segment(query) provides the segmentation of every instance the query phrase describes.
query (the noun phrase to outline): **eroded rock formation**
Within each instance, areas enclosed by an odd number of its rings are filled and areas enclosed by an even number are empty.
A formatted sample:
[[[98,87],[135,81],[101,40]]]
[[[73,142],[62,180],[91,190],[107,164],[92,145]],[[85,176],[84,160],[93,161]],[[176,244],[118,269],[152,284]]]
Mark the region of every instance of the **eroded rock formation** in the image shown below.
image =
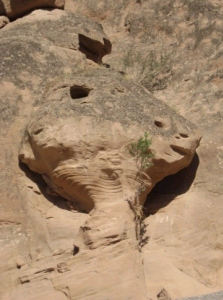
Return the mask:
[[[174,298],[210,292],[221,288],[222,280],[221,168],[222,164],[221,92],[222,22],[222,4],[217,1],[210,2],[176,1],[140,1],[66,1],[64,8],[81,14],[58,10],[38,10],[5,26],[0,31],[0,49],[1,53],[0,76],[1,125],[0,172],[1,205],[0,216],[0,266],[2,277],[0,285],[0,295],[4,300],[65,299],[150,299],[155,300],[163,296]],[[129,146],[144,136],[146,131],[152,139],[153,165],[140,171],[134,157],[130,153]],[[145,204],[143,248],[139,247],[135,212],[132,206],[136,197],[143,203],[150,192]],[[179,116],[178,111],[202,129],[203,141],[198,150],[198,155],[193,156],[201,138],[194,124]],[[150,90],[174,109],[172,110],[144,88]],[[170,174],[172,175],[153,188],[155,184]],[[9,21],[3,18],[3,26]],[[102,23],[104,30],[95,20]],[[21,9],[20,16],[26,12]]]
[[[144,203],[145,197],[155,184],[166,176],[175,173],[189,165],[201,138],[196,132],[195,126],[175,113],[143,88],[125,80],[120,76],[106,72],[102,75],[89,72],[73,79],[73,85],[64,84],[62,88],[56,88],[56,92],[50,93],[50,99],[36,111],[27,127],[19,157],[21,161],[27,164],[30,169],[41,174],[49,187],[62,196],[76,204],[79,210],[90,212],[96,204],[110,198],[125,199],[135,194],[138,187],[136,180],[138,169],[134,158],[130,153],[130,144],[136,141],[147,131],[152,141],[152,149],[154,153],[153,166],[145,170],[142,178],[145,189],[144,197],[140,203]]]
[[[168,175],[173,174],[189,165],[201,138],[193,125],[175,113],[165,105],[141,87],[125,81],[120,76],[103,73],[103,75],[86,73],[73,79],[73,85],[66,84],[49,95],[50,99],[36,111],[27,127],[19,157],[22,162],[27,164],[32,171],[40,173],[50,189],[71,202],[77,210],[84,212],[91,212],[92,217],[84,227],[88,229],[84,234],[87,238],[87,244],[94,248],[99,244],[104,244],[99,238],[111,240],[105,244],[117,242],[127,237],[125,222],[133,222],[128,201],[133,201],[137,192],[142,206],[145,201],[146,197],[156,183]],[[136,160],[130,153],[130,145],[141,137],[147,131],[152,141],[152,149],[154,156],[152,160],[153,166],[144,168],[140,175]],[[143,185],[142,191],[139,186]]]
[[[22,16],[26,13],[38,8],[63,8],[66,1],[62,0],[31,0],[27,1],[17,0],[1,0],[0,3],[0,15],[5,14],[10,18],[14,19]]]

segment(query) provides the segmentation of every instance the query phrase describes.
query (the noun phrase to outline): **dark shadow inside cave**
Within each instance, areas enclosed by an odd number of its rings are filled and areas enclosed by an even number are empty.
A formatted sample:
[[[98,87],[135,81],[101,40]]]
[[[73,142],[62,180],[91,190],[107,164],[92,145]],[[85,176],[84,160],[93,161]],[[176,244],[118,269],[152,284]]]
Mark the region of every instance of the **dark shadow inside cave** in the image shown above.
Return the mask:
[[[87,58],[93,61],[98,64],[101,64],[102,62],[102,57],[107,54],[110,54],[111,52],[112,45],[110,41],[105,38],[103,38],[103,40],[104,44],[96,40],[90,38],[82,34],[78,34],[79,44],[79,51],[86,55]]]
[[[19,166],[26,176],[38,186],[39,190],[44,197],[49,201],[58,207],[58,208],[70,211],[71,210],[69,206],[67,204],[67,200],[62,197],[61,196],[56,194],[54,195],[50,195],[47,191],[47,187],[48,187],[46,183],[40,174],[37,173],[30,170],[27,165],[19,161]]]
[[[91,89],[88,88],[83,86],[74,85],[70,87],[70,95],[72,99],[77,99],[84,98],[88,96],[91,90]]]
[[[147,199],[144,205],[144,216],[147,217],[154,214],[162,208],[166,206],[173,200],[178,196],[187,192],[191,186],[195,178],[199,163],[199,158],[196,152],[192,161],[188,167],[183,169],[174,175],[170,175],[166,177],[161,181],[157,183],[153,189],[147,197]]]

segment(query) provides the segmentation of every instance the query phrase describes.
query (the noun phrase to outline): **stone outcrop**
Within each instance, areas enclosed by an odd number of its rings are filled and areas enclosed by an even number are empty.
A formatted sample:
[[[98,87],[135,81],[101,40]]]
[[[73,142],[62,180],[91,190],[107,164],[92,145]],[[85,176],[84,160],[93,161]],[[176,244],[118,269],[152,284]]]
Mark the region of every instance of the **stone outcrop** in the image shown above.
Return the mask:
[[[0,15],[4,14],[8,16],[10,19],[14,19],[20,17],[26,13],[38,8],[63,8],[65,4],[65,0],[31,0],[27,1],[17,0],[0,0]]]
[[[2,28],[9,23],[9,19],[5,16],[0,16],[0,30]]]
[[[163,297],[174,299],[216,291],[222,289],[222,138],[222,71],[222,3],[218,1],[140,1],[93,1],[66,0],[65,10],[37,10],[26,16],[10,23],[0,30],[0,97],[1,107],[0,190],[1,198],[0,221],[0,298],[6,300],[31,299],[121,299],[159,299]],[[153,140],[148,152],[153,165],[142,170],[129,150],[147,133]],[[201,128],[203,139],[193,158],[200,139],[197,127]],[[0,0],[0,11],[3,6]]]
[[[172,298],[178,298],[201,294],[209,293],[223,288],[222,283],[222,220],[220,216],[223,210],[222,201],[223,197],[222,170],[223,157],[222,148],[223,141],[222,120],[222,90],[223,2],[218,0],[208,1],[184,1],[180,0],[172,1],[142,1],[138,3],[134,1],[84,1],[75,0],[75,6],[71,5],[74,1],[67,1],[67,9],[71,9],[97,21],[101,22],[113,45],[113,52],[103,60],[112,68],[124,73],[125,77],[141,84],[179,113],[198,125],[202,132],[202,141],[191,167],[177,175],[164,180],[149,196],[146,205],[148,212],[146,220],[147,232],[150,237],[148,244],[143,248],[147,288],[151,293],[151,297],[155,299],[162,288],[166,288]]]
[[[145,197],[156,183],[168,175],[173,174],[189,165],[199,144],[200,138],[194,126],[174,112],[161,102],[155,98],[143,88],[125,80],[119,75],[106,72],[102,75],[95,72],[82,73],[82,76],[78,76],[69,83],[64,83],[62,88],[53,88],[57,91],[49,94],[50,100],[45,99],[46,103],[39,108],[31,118],[31,122],[28,124],[19,157],[22,162],[27,164],[31,170],[42,174],[44,179],[52,190],[75,204],[79,210],[89,212],[102,201],[114,202],[114,198],[124,201],[136,194],[140,181],[145,188],[140,198],[142,205],[145,201]],[[154,156],[152,162],[153,166],[144,170],[137,180],[138,166],[130,152],[131,143],[135,142],[147,132],[152,140],[152,149]]]
[[[194,126],[174,112],[142,88],[124,80],[119,76],[110,72],[102,74],[88,73],[73,79],[72,84],[63,84],[63,88],[58,88],[49,95],[50,99],[36,111],[27,127],[19,157],[22,162],[28,165],[32,171],[40,173],[51,191],[73,203],[73,207],[82,212],[91,212],[91,217],[83,226],[82,234],[85,245],[92,249],[130,239],[132,244],[136,244],[134,229],[134,220],[129,202],[134,206],[134,198],[139,196],[139,203],[143,206],[147,195],[155,184],[166,176],[175,173],[189,165],[199,144],[200,138]],[[145,132],[149,132],[152,142],[151,150],[154,154],[152,161],[153,167],[144,167],[141,173],[135,159],[130,153],[131,143],[135,143]]]
[[[79,15],[54,9],[56,10],[50,11],[36,10],[28,16],[20,19],[4,28],[4,30],[1,35],[3,37],[11,38],[16,35],[21,38],[24,37],[34,37],[34,39],[44,39],[50,42],[54,46],[70,50],[79,51],[85,55],[88,58],[100,64],[103,56],[111,52],[111,44],[105,33],[100,25]],[[63,33],[66,29],[66,34]]]
[[[64,295],[80,299],[86,297],[86,291],[78,290],[81,285],[98,299],[105,299],[104,288],[109,292],[109,297],[118,299],[115,286],[121,281],[117,278],[116,271],[126,278],[121,297],[144,299],[146,295],[141,258],[137,248],[137,240],[134,221],[134,213],[126,200],[133,198],[137,190],[137,183],[135,177],[138,171],[134,158],[129,154],[129,145],[148,131],[153,139],[153,171],[147,170],[142,177],[146,187],[141,197],[141,204],[154,184],[165,176],[176,172],[190,163],[200,138],[197,134],[195,126],[178,115],[143,88],[125,80],[121,75],[98,66],[95,62],[111,51],[111,44],[99,25],[79,16],[54,9],[51,13],[47,11],[38,11],[5,27],[1,32],[1,50],[3,62],[1,73],[1,97],[4,108],[1,127],[3,139],[2,156],[12,157],[2,168],[2,176],[7,171],[8,181],[1,188],[3,197],[15,199],[16,205],[9,201],[3,209],[2,222],[5,232],[3,236],[9,238],[9,231],[14,229],[14,237],[10,239],[11,250],[1,255],[11,257],[4,266],[5,284],[10,291],[1,290],[4,299],[15,299],[28,295],[29,299],[41,297],[50,292],[54,299],[63,299]],[[18,168],[16,154],[20,147],[20,161],[27,164],[31,170],[41,174],[42,178],[30,172],[21,165],[28,177]],[[89,287],[82,277],[87,273],[97,272],[102,275],[96,277]],[[107,272],[107,255],[113,263],[113,274]],[[27,123],[27,117],[33,109],[31,120],[27,126],[21,147],[22,134]],[[47,281],[43,289],[38,289],[44,277]],[[9,153],[9,144],[15,143],[13,153]],[[84,36],[93,43],[85,43],[79,36]],[[66,36],[57,33],[66,26]],[[17,286],[12,287],[12,278],[17,281]],[[77,280],[78,270],[84,274]],[[8,242],[3,242],[3,249],[7,249]],[[40,207],[36,211],[36,203],[40,200]],[[9,191],[6,185],[14,184]],[[13,178],[13,173],[16,168],[17,176]],[[85,261],[93,261],[86,267]],[[130,288],[129,284],[134,281],[135,285]],[[101,286],[104,277],[108,278]],[[123,269],[123,263],[129,266]],[[82,212],[90,212],[89,216]]]

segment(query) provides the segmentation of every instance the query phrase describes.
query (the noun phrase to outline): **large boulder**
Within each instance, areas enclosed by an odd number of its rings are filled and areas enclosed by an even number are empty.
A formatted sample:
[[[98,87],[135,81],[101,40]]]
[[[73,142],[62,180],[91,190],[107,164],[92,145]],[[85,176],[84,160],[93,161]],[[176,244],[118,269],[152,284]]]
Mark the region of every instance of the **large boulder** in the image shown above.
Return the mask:
[[[104,71],[103,75],[94,71],[77,76],[69,83],[64,83],[62,87],[53,88],[57,91],[49,94],[50,99],[46,98],[46,103],[36,111],[26,129],[20,154],[20,160],[28,165],[31,170],[40,173],[50,188],[68,200],[72,201],[82,211],[90,212],[94,206],[103,201],[126,200],[136,194],[140,184],[144,187],[139,195],[142,205],[145,201],[145,197],[156,183],[168,175],[173,174],[188,166],[192,159],[200,140],[200,135],[196,133],[196,127],[181,117],[143,88],[125,80],[118,74]],[[140,157],[131,156],[131,145],[138,142],[143,137],[146,141],[145,132],[152,141],[151,150],[154,154],[152,161],[152,167],[140,165],[137,161]]]
[[[54,11],[40,10],[36,10],[29,15],[14,22],[5,27],[0,34],[1,38],[8,38],[17,36],[18,37],[33,37],[33,40],[40,38],[48,41],[58,47],[70,50],[79,51],[84,54],[90,59],[97,63],[101,63],[103,56],[111,52],[111,43],[100,25],[88,19],[76,14],[55,9]],[[43,40],[42,44],[44,44]]]
[[[5,14],[11,19],[14,19],[19,17],[25,14],[26,13],[38,8],[63,8],[66,1],[62,0],[31,0],[25,1],[19,0],[0,0],[0,15]]]

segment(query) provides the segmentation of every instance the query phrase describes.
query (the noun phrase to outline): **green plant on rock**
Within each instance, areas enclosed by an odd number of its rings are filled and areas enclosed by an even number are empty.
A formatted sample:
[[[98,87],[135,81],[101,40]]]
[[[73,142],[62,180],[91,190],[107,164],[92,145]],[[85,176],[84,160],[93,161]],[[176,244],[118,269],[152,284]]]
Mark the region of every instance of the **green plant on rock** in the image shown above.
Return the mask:
[[[141,172],[142,170],[150,167],[152,163],[151,162],[151,158],[154,156],[150,148],[152,141],[149,137],[148,132],[145,132],[143,137],[139,138],[140,139],[136,142],[133,142],[131,143],[129,151],[131,155],[135,158],[137,165],[139,171]]]
[[[132,201],[128,201],[130,207],[134,214],[134,218],[136,229],[135,227],[136,233],[136,237],[138,241],[138,246],[140,250],[145,240],[143,236],[145,232],[145,225],[143,222],[144,217],[143,212],[143,207],[140,202],[140,195],[146,188],[145,184],[142,178],[143,173],[145,169],[147,169],[152,166],[152,159],[154,155],[150,148],[152,141],[149,137],[148,132],[145,132],[144,135],[135,142],[131,143],[129,150],[130,153],[135,159],[138,171],[135,180],[139,182],[139,186],[137,189],[134,199]]]

